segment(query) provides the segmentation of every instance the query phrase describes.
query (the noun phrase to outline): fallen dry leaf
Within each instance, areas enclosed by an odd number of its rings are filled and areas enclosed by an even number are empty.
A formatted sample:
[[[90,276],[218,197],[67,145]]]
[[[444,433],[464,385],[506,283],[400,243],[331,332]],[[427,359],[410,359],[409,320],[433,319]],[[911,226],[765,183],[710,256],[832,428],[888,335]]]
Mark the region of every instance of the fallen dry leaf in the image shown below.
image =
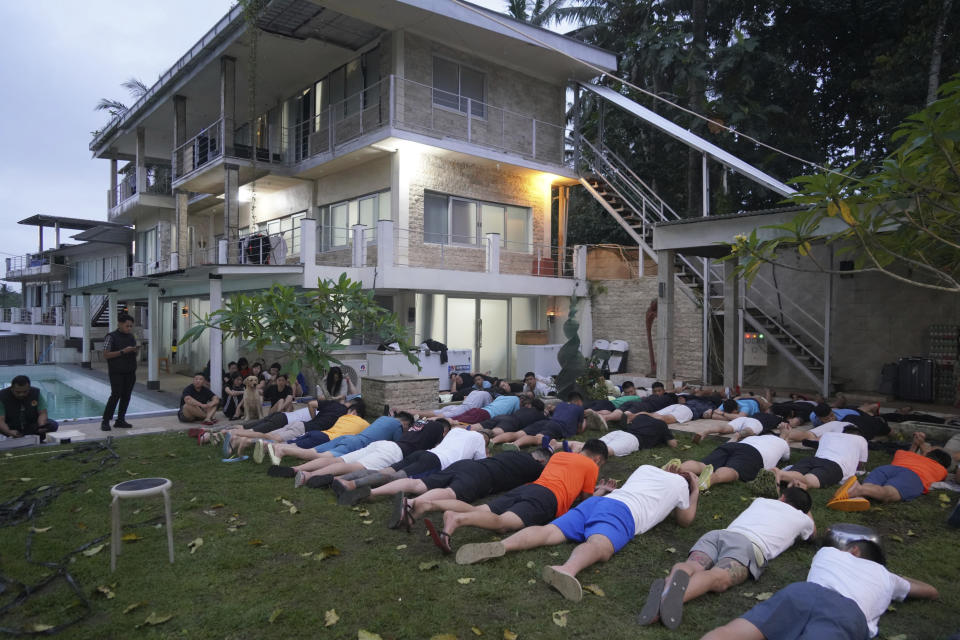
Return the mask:
[[[275,608],[267,620],[270,624],[274,623],[280,615],[283,609],[280,608]]]
[[[54,628],[53,625],[49,625],[40,623],[35,623],[30,627],[32,632],[38,633],[47,631]]]
[[[195,496],[188,501],[191,503],[193,503],[197,501],[197,497]]]
[[[129,613],[134,610],[148,603],[146,602],[138,602],[128,606],[124,609],[122,613],[125,614]]]
[[[942,493],[940,494],[939,495],[939,499],[942,503],[943,502],[947,503],[951,501],[949,496],[946,494]]]
[[[721,515],[719,514],[714,514],[713,517],[714,520],[719,520],[721,517]]]
[[[190,549],[190,553],[193,554],[198,548],[204,544],[204,541],[202,537],[199,537],[188,543],[188,548]]]
[[[537,580],[535,579],[530,579],[528,580],[528,584],[534,585],[532,584],[537,584]]]
[[[29,482],[33,480],[33,478],[27,477],[21,477],[18,479],[22,482]]]
[[[323,547],[319,553],[315,557],[316,560],[320,561],[330,557],[340,555],[340,551],[336,546],[328,545]]]
[[[293,506],[292,502],[284,498],[279,498],[279,500],[283,505],[288,507]]]
[[[309,552],[304,552],[299,555],[302,557],[309,557],[313,555],[313,552],[311,551],[307,551]]]
[[[771,592],[764,592],[756,594],[755,599],[759,601],[763,601],[769,599],[774,594]]]
[[[369,510],[365,509],[361,511],[358,511],[357,515],[360,517],[367,517],[371,516]]]
[[[362,523],[364,525],[369,525],[373,524],[374,521],[372,520],[363,520]]]
[[[552,619],[555,624],[560,627],[567,627],[567,615],[569,612],[569,610],[560,610],[552,613]]]
[[[475,626],[471,626],[471,631],[477,636],[482,636],[483,634],[482,630]]]
[[[213,505],[209,508],[213,509],[217,509],[224,508],[226,504],[222,503],[218,503]]]
[[[335,624],[339,621],[339,617],[335,610],[332,609],[325,612],[324,616],[325,622],[325,627],[329,627]]]
[[[902,537],[898,535],[891,535],[890,538],[895,541],[898,542],[903,543],[904,541]]]
[[[299,511],[297,507],[292,505],[289,508],[289,512],[292,516],[300,512]]]
[[[122,537],[122,541],[127,542],[136,542],[144,538],[136,533],[131,532],[123,535]]]
[[[407,548],[407,545],[405,544],[400,544],[395,547],[396,550],[402,550]]]
[[[426,571],[440,567],[438,561],[428,561],[426,562],[421,562],[418,566],[420,571]]]
[[[534,568],[535,567],[535,563],[533,561],[529,561],[526,563],[526,567],[530,569]]]
[[[594,584],[588,584],[583,586],[583,590],[588,591],[599,597],[605,597],[605,592],[598,585]]]
[[[262,546],[266,543],[261,539],[252,539],[248,541],[248,545],[253,546]]]
[[[676,548],[672,547],[669,547],[665,549],[666,552],[671,553],[671,554],[676,553]]]
[[[82,555],[89,557],[93,556],[100,552],[105,546],[104,544],[100,544],[89,548],[83,551]]]
[[[113,591],[110,587],[101,585],[97,587],[96,591],[102,594],[108,599],[112,599],[115,597],[115,593]]]
[[[138,473],[130,471],[131,470],[125,470],[127,474],[131,476],[135,476],[139,475]]]
[[[34,527],[30,527],[30,532],[35,533],[44,533],[51,530],[53,526],[49,526],[47,527],[40,528]]]
[[[462,577],[464,578],[460,578],[456,581],[460,584],[465,584],[463,585],[469,584],[473,582],[475,582],[476,579],[472,577]]]
[[[382,640],[382,637],[378,634],[363,629],[359,629],[357,635],[357,640]]]
[[[217,515],[216,511],[212,510],[203,510],[202,513],[211,517],[216,517]]]
[[[503,640],[515,640],[518,638],[518,634],[511,631],[507,629],[504,629],[503,634]]]
[[[136,625],[135,628],[139,628],[146,625],[153,626],[159,625],[164,623],[172,619],[173,615],[169,615],[163,616],[159,615],[155,612],[151,612],[151,613],[144,622],[139,625]]]
[[[908,529],[908,531],[906,533],[907,536],[916,536],[915,532],[911,530]]]

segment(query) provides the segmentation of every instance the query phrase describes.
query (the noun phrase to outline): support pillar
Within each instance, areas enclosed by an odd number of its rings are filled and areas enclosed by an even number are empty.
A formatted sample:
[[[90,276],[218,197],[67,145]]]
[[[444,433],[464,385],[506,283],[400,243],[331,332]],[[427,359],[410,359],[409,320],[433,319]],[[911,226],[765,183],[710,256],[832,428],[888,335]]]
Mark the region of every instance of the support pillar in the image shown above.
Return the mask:
[[[658,297],[655,347],[657,366],[657,378],[662,381],[668,390],[672,389],[672,384],[675,374],[673,347],[674,343],[675,291],[675,252],[671,250],[658,250],[657,254],[658,268]]]
[[[72,310],[72,302],[70,294],[64,294],[63,299],[63,316],[64,338],[69,339],[71,338]]]
[[[60,237],[60,227],[59,222],[55,222],[54,226],[55,234],[55,249],[59,250],[61,246]]]
[[[487,273],[500,274],[500,239],[501,237],[499,233],[488,233],[486,236],[486,250],[485,255],[486,261],[485,270]]]
[[[136,142],[135,187],[136,193],[141,194],[146,190],[146,160],[145,129],[142,125],[136,128]]]
[[[734,260],[723,261],[723,290],[724,294],[723,305],[724,318],[723,345],[723,387],[733,389],[737,384],[740,356],[740,331],[739,312],[740,306],[739,279],[735,272],[736,264]]]
[[[382,272],[395,266],[394,233],[394,222],[391,220],[379,220],[377,223],[377,267]]]
[[[232,264],[238,264],[242,262],[237,242],[239,237],[239,218],[240,214],[239,197],[239,167],[235,165],[224,164],[224,239],[228,242],[227,263]]]
[[[223,371],[223,352],[222,331],[217,327],[209,329],[210,378],[211,389],[216,396],[223,398],[222,377],[219,372]],[[210,314],[214,313],[222,308],[222,276],[218,274],[209,274]]]
[[[191,254],[192,247],[189,247],[187,242],[188,214],[188,193],[177,189],[174,194],[175,202],[175,240],[173,248],[173,255],[176,256],[178,268],[184,268],[195,266]]]
[[[113,333],[117,328],[117,314],[116,310],[118,305],[117,294],[117,290],[113,289],[108,289],[108,331]]]
[[[392,220],[396,223],[398,231],[397,246],[398,267],[407,264],[408,252],[411,241],[418,244],[422,243],[422,238],[410,238],[409,199],[409,175],[412,168],[406,167],[401,157],[401,152],[398,148],[391,156],[391,187],[390,191]],[[380,245],[382,236],[378,235],[377,241]]]
[[[88,292],[82,292],[81,318],[82,328],[82,341],[81,368],[91,368],[91,359],[90,355],[91,347],[91,338],[90,334],[91,322],[91,294]]]
[[[367,243],[366,232],[367,226],[358,224],[351,227],[352,233],[352,249],[351,266],[357,268],[366,266],[367,254]]]
[[[710,342],[710,329],[712,314],[711,287],[711,258],[704,258],[703,261],[702,321],[702,337],[701,381],[705,385],[709,384],[709,364]]]
[[[158,364],[159,354],[160,315],[159,302],[159,283],[151,282],[148,285],[148,347],[147,388],[151,390],[159,390],[159,368]]]
[[[116,158],[112,158],[110,161],[110,191],[108,194],[108,208],[111,209],[117,205],[117,191],[118,181],[117,177],[118,165]]]
[[[174,95],[173,100],[174,119],[173,126],[174,149],[173,160],[173,177],[176,178],[188,172],[185,158],[187,151],[181,148],[186,142],[186,97],[181,95]],[[192,168],[192,153],[190,167]]]
[[[223,56],[220,60],[220,110],[222,119],[221,124],[221,136],[223,140],[224,156],[234,156],[234,133],[236,126],[235,122],[236,100],[236,59],[228,56]]]

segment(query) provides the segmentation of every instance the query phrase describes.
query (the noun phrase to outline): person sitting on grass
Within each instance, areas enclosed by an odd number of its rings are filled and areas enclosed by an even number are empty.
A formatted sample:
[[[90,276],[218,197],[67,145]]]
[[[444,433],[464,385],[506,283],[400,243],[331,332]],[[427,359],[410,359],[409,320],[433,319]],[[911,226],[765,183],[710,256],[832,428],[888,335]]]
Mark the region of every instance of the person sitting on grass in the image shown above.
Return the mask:
[[[805,582],[792,583],[729,623],[706,634],[701,640],[790,640],[798,638],[849,640],[863,640],[877,635],[879,617],[887,611],[893,600],[901,601],[908,597],[936,600],[939,596],[937,589],[921,581],[896,575],[886,569],[883,553],[875,543],[865,540],[856,540],[843,548],[823,547],[814,556]]]
[[[772,498],[778,497],[775,476],[771,469],[775,468],[780,460],[788,460],[790,455],[789,445],[781,437],[771,435],[750,436],[739,442],[727,442],[720,445],[700,461],[690,460],[681,463],[680,459],[673,459],[664,466],[669,469],[675,467],[683,471],[688,471],[698,475],[700,490],[705,490],[717,484],[734,482],[738,480],[751,483],[754,494]]]
[[[480,422],[471,424],[471,428],[488,430],[489,434],[494,437],[505,432],[515,432],[545,418],[546,413],[543,401],[537,398],[520,398],[520,407],[513,413],[500,415]]]
[[[577,602],[582,599],[582,588],[576,577],[580,572],[598,562],[606,562],[635,536],[646,532],[673,514],[679,526],[686,527],[692,523],[696,514],[699,493],[696,475],[690,473],[682,474],[666,471],[644,464],[635,470],[620,489],[612,489],[615,483],[606,483],[599,488],[594,495],[545,526],[528,526],[499,542],[466,544],[457,551],[456,560],[458,564],[468,564],[504,555],[509,552],[565,543],[569,541],[578,543],[564,564],[544,567],[542,575],[544,580],[569,600]]]
[[[860,434],[859,429],[847,424],[842,433],[828,432],[817,438],[813,438],[817,450],[814,456],[805,458],[782,470],[774,469],[778,484],[785,483],[803,488],[822,488],[841,483],[854,476],[858,470],[863,469],[868,457],[868,443]],[[786,431],[780,435],[785,436]]]
[[[294,395],[292,387],[289,384],[288,375],[279,372],[266,386],[263,393],[263,400],[271,404],[267,414],[273,414],[287,412],[291,410],[294,403]]]
[[[511,443],[516,447],[541,445],[545,437],[547,442],[551,439],[564,439],[583,432],[583,421],[582,396],[576,392],[571,392],[568,396],[566,401],[556,404],[550,417],[530,424],[521,430],[514,432],[503,432],[493,438],[491,442],[495,444]]]
[[[342,368],[338,366],[332,366],[328,372],[324,384],[319,387],[322,397],[327,400],[344,402],[350,397],[357,394],[357,390],[353,382],[349,376],[344,376]]]
[[[435,509],[434,502],[441,500],[458,500],[469,504],[487,496],[504,492],[538,479],[548,459],[548,454],[541,450],[536,450],[531,453],[516,451],[504,451],[494,456],[476,460],[459,460],[446,469],[418,479],[410,478],[396,480],[377,488],[387,494],[393,492],[394,498],[393,512],[387,527],[394,529],[402,527],[409,532],[416,520],[424,514]],[[407,499],[407,494],[417,494],[417,498]]]
[[[227,420],[238,420],[242,412],[242,398],[244,394],[245,387],[243,382],[243,378],[238,371],[232,374],[228,374],[229,381],[224,385],[223,390],[225,397],[222,410]],[[236,368],[236,362],[232,364]]]
[[[758,581],[768,563],[787,549],[798,539],[809,540],[816,532],[815,524],[810,512],[813,500],[805,490],[795,487],[785,489],[779,500],[757,498],[724,529],[711,531],[701,537],[692,547],[686,560],[675,564],[666,578],[654,580],[638,620],[641,625],[651,624],[659,620],[672,631],[681,624],[683,604],[710,592],[722,593],[731,587],[742,584],[749,576]]]
[[[381,471],[385,475],[392,476],[391,480],[409,478],[420,478],[445,469],[459,460],[479,460],[486,457],[486,450],[489,440],[486,434],[458,426],[453,426],[440,443],[431,449],[413,452],[402,460]],[[361,501],[370,498],[391,495],[400,491],[394,487],[392,481],[382,486],[371,489],[370,484],[352,487],[345,481],[330,479],[338,496],[338,504],[352,506]],[[297,483],[307,482],[308,474],[302,473],[297,475]]]
[[[458,500],[436,500],[431,503],[434,509],[443,511],[443,528],[439,533],[428,518],[425,523],[435,543],[446,553],[451,553],[450,538],[460,526],[473,526],[505,533],[529,526],[543,525],[567,512],[576,500],[594,494],[600,467],[607,461],[608,453],[605,443],[597,439],[587,441],[581,453],[561,452],[553,454],[537,481],[513,489],[483,505],[474,506]]]
[[[29,435],[36,435],[41,443],[48,433],[57,431],[59,426],[57,422],[48,418],[47,404],[39,389],[32,387],[29,377],[21,374],[14,377],[11,382],[11,386],[0,391],[0,439],[19,438]]]
[[[913,442],[914,451],[900,450],[895,453],[891,464],[877,467],[868,473],[862,484],[857,481],[856,476],[851,476],[838,490],[827,504],[830,509],[849,512],[869,510],[871,498],[886,503],[912,500],[928,492],[931,484],[945,479],[951,463],[951,456],[941,448],[932,446],[925,442],[925,434],[915,431]]]
[[[678,447],[678,442],[669,429],[665,421],[645,414],[637,414],[630,423],[621,430],[610,431],[600,438],[607,446],[610,454],[619,457],[628,455],[641,449],[651,449],[663,444],[673,448]],[[584,447],[584,442],[551,440],[549,447],[552,451],[560,450],[578,452]]]
[[[193,382],[185,387],[181,395],[179,412],[177,416],[180,422],[188,423],[200,421],[206,425],[211,425],[216,423],[214,416],[219,407],[220,401],[207,385],[204,375],[198,372],[193,376]]]

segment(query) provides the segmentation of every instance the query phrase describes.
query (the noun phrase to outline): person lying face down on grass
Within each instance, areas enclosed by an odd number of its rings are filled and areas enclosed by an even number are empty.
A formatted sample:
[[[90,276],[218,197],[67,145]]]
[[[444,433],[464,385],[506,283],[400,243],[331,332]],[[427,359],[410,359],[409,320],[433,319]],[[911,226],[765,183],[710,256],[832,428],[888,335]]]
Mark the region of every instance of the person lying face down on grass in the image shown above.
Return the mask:
[[[568,395],[566,402],[561,402],[554,406],[551,416],[530,424],[521,430],[514,432],[503,432],[491,439],[493,444],[513,443],[516,447],[531,446],[539,446],[544,436],[560,439],[566,438],[582,432],[584,427],[583,418],[582,397],[578,392],[573,392]]]
[[[928,492],[931,484],[945,479],[951,463],[951,456],[944,449],[930,446],[925,440],[925,434],[915,431],[913,442],[914,451],[900,450],[895,453],[891,464],[877,467],[868,473],[861,485],[854,475],[843,483],[827,505],[831,509],[848,512],[869,510],[871,498],[886,503],[912,500]]]
[[[553,454],[538,479],[531,483],[517,487],[483,505],[474,506],[458,500],[436,500],[432,502],[432,508],[443,512],[443,528],[439,533],[428,518],[424,523],[438,547],[446,553],[451,553],[450,538],[460,526],[472,526],[502,532],[514,531],[527,526],[542,525],[567,512],[577,499],[593,494],[596,488],[599,469],[606,461],[608,454],[606,445],[598,439],[588,440],[580,453],[560,452]]]
[[[547,415],[544,404],[539,398],[520,398],[520,406],[515,412],[496,416],[476,423],[471,423],[471,428],[476,430],[485,429],[492,438],[506,432],[517,432],[533,423],[544,419]],[[460,422],[465,421],[461,415]]]
[[[606,433],[599,439],[606,444],[610,455],[619,456],[625,456],[642,449],[649,449],[664,444],[675,449],[679,444],[669,429],[665,421],[645,414],[638,414],[621,430],[616,430]],[[554,440],[550,440],[549,449],[553,451],[566,450],[577,452],[582,450],[584,443],[578,441]]]
[[[777,415],[769,413],[758,413],[750,417],[743,416],[735,418],[724,424],[707,427],[702,431],[694,435],[692,440],[693,444],[699,444],[704,438],[714,435],[733,435],[728,441],[735,442],[752,435],[762,435],[770,432],[778,427],[782,429],[790,425]]]
[[[462,460],[455,462],[444,470],[432,473],[422,478],[409,478],[396,480],[371,491],[378,495],[394,495],[394,507],[388,528],[403,528],[408,531],[423,514],[436,509],[434,502],[441,500],[457,500],[471,504],[486,496],[504,492],[538,479],[550,455],[540,449],[530,453],[517,451],[504,451],[494,456],[477,460]],[[406,498],[407,494],[417,494],[417,498]]]
[[[591,409],[588,415],[594,414],[607,423],[612,422],[620,422],[627,412],[634,413],[650,413],[658,411],[671,405],[685,402],[685,398],[674,393],[666,393],[663,384],[655,381],[651,387],[651,394],[636,400],[630,400],[621,404],[613,411],[603,409],[597,410]],[[605,427],[600,429],[606,431]]]
[[[678,467],[681,471],[688,471],[698,475],[701,492],[716,484],[734,482],[738,480],[754,483],[753,490],[760,495],[774,498],[778,497],[775,477],[771,469],[775,468],[780,460],[788,460],[790,456],[790,446],[781,438],[775,435],[748,436],[739,442],[731,442],[723,443],[700,461],[690,460],[681,463],[679,459],[670,460],[664,468]]]
[[[344,480],[356,481],[360,485],[375,485],[387,482],[398,476],[392,467],[417,452],[437,446],[448,433],[451,424],[446,420],[441,419],[415,423],[394,440],[379,440],[357,450],[338,456],[340,460],[329,463],[327,458],[315,459],[294,467],[281,466],[276,459],[267,472],[269,476],[295,478],[295,484],[306,484],[312,488],[328,486],[334,477],[340,477]],[[410,415],[400,411],[397,416]],[[355,486],[351,481],[351,489]]]
[[[243,426],[227,427],[223,430],[223,436],[229,435],[229,453],[239,454],[252,443],[262,439],[266,439],[276,442],[285,442],[303,434],[303,423],[311,420],[316,414],[318,401],[310,401],[307,406],[293,411],[270,414],[262,419],[249,422]],[[300,427],[285,428],[300,423]]]
[[[582,587],[576,577],[580,572],[598,562],[606,562],[635,536],[644,533],[673,514],[679,526],[688,527],[695,518],[699,493],[696,476],[691,473],[668,472],[653,466],[643,465],[634,471],[621,488],[613,489],[615,483],[610,482],[599,487],[594,495],[545,526],[528,526],[498,542],[466,544],[457,551],[456,560],[458,564],[469,564],[501,556],[510,552],[563,543],[570,541],[579,543],[563,564],[543,568],[543,579],[569,600],[581,601]]]
[[[710,592],[720,593],[745,581],[748,576],[758,581],[769,562],[786,550],[798,539],[809,540],[816,532],[814,521],[809,513],[812,505],[811,496],[803,489],[792,487],[786,489],[778,500],[757,497],[726,529],[709,531],[693,545],[686,560],[675,564],[666,579],[657,579],[651,585],[647,600],[638,618],[639,624],[645,625],[660,621],[670,629],[676,629],[681,624],[683,604]]]
[[[784,470],[774,469],[778,484],[786,484],[803,488],[821,488],[839,484],[854,476],[858,470],[863,469],[868,457],[868,443],[861,435],[858,428],[852,425],[845,425],[842,432],[829,431],[818,437],[810,431],[813,441],[809,443],[817,448],[814,456],[802,459]],[[788,427],[781,432],[781,437],[786,439],[790,431]]]
[[[805,582],[792,583],[729,623],[706,634],[702,640],[789,640],[800,638],[842,640],[862,640],[878,635],[878,619],[889,607],[893,600],[901,601],[907,598],[938,599],[938,590],[925,582],[897,575],[886,569],[882,552],[872,541],[858,540],[846,546],[844,550],[825,546],[815,554]]]
[[[509,392],[509,383],[502,381],[498,381],[490,388],[490,394],[494,399],[480,408],[472,408],[465,411],[459,411],[449,417],[470,426],[499,417],[513,415],[521,408],[521,401],[519,397]],[[450,409],[457,407],[444,407],[440,412]],[[433,412],[419,412],[422,413],[433,414]]]

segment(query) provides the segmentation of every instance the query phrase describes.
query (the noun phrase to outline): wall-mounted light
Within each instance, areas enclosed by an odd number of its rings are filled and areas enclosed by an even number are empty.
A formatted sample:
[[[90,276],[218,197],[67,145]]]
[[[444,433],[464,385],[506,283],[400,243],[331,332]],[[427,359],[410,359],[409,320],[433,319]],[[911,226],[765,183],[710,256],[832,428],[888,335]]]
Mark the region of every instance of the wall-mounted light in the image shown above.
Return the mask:
[[[552,323],[555,321],[557,314],[556,310],[552,308],[551,308],[547,310],[546,314],[549,322]]]
[[[188,307],[187,305],[184,305],[181,312],[183,317],[185,318],[187,317],[189,312]]]

